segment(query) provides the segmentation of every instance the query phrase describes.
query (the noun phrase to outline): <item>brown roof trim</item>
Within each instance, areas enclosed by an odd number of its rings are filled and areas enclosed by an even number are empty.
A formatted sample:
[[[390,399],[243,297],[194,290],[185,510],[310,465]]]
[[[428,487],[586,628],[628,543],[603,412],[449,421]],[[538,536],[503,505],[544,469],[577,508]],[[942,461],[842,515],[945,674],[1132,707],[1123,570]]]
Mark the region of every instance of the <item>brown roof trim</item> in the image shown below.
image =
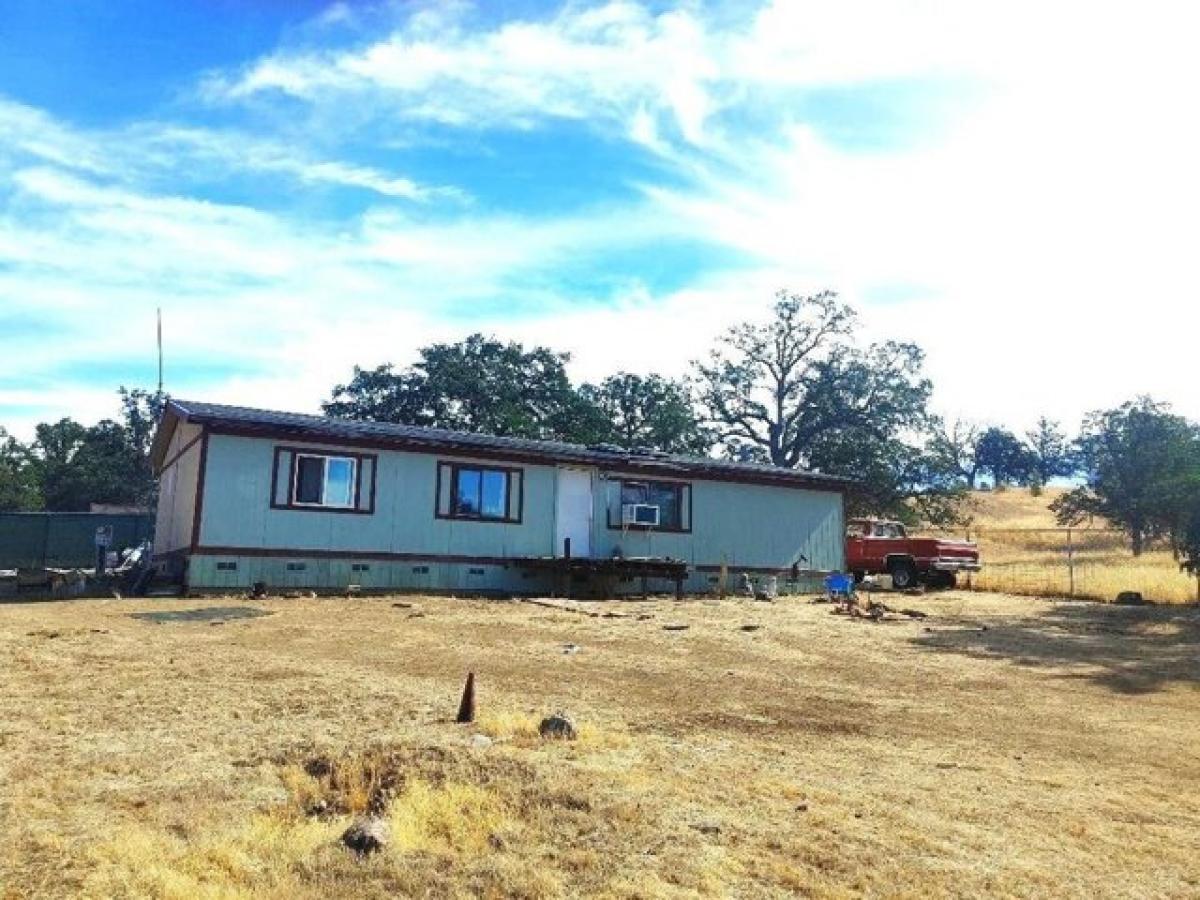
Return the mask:
[[[843,494],[850,486],[849,481],[828,477],[811,477],[804,473],[783,469],[778,476],[759,470],[709,469],[702,461],[692,464],[671,459],[642,461],[616,458],[610,463],[564,453],[535,453],[481,447],[442,438],[425,440],[385,436],[366,438],[323,433],[320,429],[258,425],[234,425],[213,421],[209,428],[212,434],[277,440],[304,441],[340,446],[462,456],[467,458],[536,465],[563,463],[592,466],[609,473],[645,476],[682,476],[698,480],[754,484]],[[206,422],[209,417],[193,416],[189,421]]]

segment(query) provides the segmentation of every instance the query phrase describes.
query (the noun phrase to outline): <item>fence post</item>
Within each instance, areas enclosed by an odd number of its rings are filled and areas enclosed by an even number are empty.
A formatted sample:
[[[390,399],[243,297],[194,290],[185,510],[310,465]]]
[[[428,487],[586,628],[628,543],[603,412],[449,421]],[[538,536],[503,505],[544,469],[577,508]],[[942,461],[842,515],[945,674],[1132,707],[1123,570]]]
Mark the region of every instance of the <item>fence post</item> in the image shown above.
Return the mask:
[[[41,559],[41,568],[45,569],[49,567],[49,557],[48,557],[51,539],[51,529],[52,515],[43,515],[44,526],[43,533]]]
[[[1073,537],[1072,528],[1067,528],[1067,554],[1069,574],[1069,590],[1068,595],[1073,598],[1075,595],[1075,579],[1073,549]]]
[[[967,575],[967,590],[973,590],[973,573],[968,570]],[[971,539],[971,532],[968,526],[965,537],[967,542],[969,543]]]

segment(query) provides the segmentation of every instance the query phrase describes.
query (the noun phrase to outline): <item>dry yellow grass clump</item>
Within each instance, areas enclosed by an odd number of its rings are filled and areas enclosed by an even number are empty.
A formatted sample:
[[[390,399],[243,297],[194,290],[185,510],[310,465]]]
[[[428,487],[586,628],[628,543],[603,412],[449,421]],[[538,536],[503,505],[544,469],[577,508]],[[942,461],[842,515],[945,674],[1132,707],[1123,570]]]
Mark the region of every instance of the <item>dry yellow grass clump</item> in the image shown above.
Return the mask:
[[[929,617],[866,624],[803,600],[595,603],[606,619],[528,604],[426,598],[416,618],[379,599],[258,601],[270,616],[220,623],[135,621],[133,611],[236,605],[244,599],[0,604],[0,896],[7,898],[743,897],[960,896],[1190,897],[1199,892],[1200,609],[1179,607],[1132,608],[944,591],[907,601]],[[393,838],[384,851],[360,859],[339,844],[345,827],[364,812],[387,818]],[[547,741],[536,736],[539,717],[560,708],[582,725],[579,741]],[[480,719],[469,727],[451,722],[467,670],[477,672]]]
[[[1127,538],[1100,520],[1071,530],[1060,528],[1048,506],[1063,490],[1049,488],[1038,498],[1022,487],[996,492],[978,492],[971,497],[971,527],[957,533],[960,538],[965,533],[979,543],[984,565],[983,571],[971,579],[972,586],[981,590],[1010,592],[1033,596],[1065,596],[1110,601],[1123,591],[1139,591],[1149,601],[1161,603],[1184,603],[1200,601],[1200,580],[1181,572],[1177,561],[1167,549],[1152,548],[1138,557],[1132,556]]]

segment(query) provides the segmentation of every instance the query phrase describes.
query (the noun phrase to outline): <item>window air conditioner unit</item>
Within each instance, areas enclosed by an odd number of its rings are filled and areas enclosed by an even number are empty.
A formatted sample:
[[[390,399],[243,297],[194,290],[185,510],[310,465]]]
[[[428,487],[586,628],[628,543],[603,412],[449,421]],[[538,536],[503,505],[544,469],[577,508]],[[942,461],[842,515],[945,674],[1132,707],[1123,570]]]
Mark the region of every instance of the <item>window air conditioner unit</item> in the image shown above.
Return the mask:
[[[624,525],[658,526],[660,522],[660,509],[657,505],[641,504],[624,504],[622,508],[622,521]]]

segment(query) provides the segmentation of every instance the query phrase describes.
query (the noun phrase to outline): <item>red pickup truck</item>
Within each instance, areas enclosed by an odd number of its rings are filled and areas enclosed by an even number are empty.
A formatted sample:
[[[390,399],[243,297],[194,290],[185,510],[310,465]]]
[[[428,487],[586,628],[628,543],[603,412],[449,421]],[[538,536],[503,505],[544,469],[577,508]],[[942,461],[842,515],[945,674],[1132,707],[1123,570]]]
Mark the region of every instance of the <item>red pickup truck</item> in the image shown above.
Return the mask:
[[[958,573],[978,571],[981,567],[978,547],[974,542],[924,537],[909,537],[902,523],[873,519],[855,519],[848,522],[846,544],[846,567],[858,580],[868,574],[889,574],[896,589],[907,589],[921,582],[936,587],[953,587]]]

